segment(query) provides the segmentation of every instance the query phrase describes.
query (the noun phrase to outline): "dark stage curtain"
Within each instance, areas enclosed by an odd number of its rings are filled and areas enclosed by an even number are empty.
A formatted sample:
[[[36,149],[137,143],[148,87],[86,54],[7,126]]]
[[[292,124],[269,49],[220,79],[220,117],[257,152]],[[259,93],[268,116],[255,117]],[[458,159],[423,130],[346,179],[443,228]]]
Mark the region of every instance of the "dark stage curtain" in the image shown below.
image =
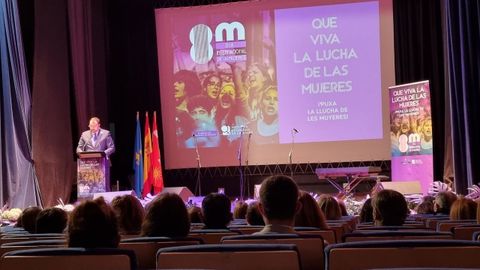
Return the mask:
[[[108,125],[107,86],[106,59],[106,39],[108,33],[105,26],[106,17],[105,4],[105,0],[68,0],[68,23],[69,27],[71,63],[73,85],[76,109],[77,130],[82,131],[88,129],[88,121],[92,116],[96,116],[100,118],[104,128],[109,129]]]
[[[480,2],[475,0],[445,0],[445,6],[447,37],[448,70],[449,78],[449,85],[451,97],[453,148],[455,175],[455,187],[458,192],[466,194],[468,187],[478,183],[480,174],[479,158],[480,145],[479,141],[480,135],[479,123],[480,117],[480,71]]]
[[[3,208],[4,204],[11,208],[16,207],[23,208],[28,206],[41,205],[38,188],[38,184],[32,157],[31,124],[31,99],[30,86],[24,53],[17,2],[16,0],[0,1],[0,53],[1,75],[0,130],[1,135],[0,154],[0,204]]]
[[[430,84],[432,113],[432,118],[434,145],[434,180],[442,180],[450,175],[444,175],[444,171],[448,171],[447,167],[451,165],[444,160],[452,160],[444,155],[448,154],[449,136],[444,135],[449,133],[449,127],[445,120],[445,92],[444,55],[441,5],[441,1],[431,0],[420,1],[416,0],[393,0],[394,20],[395,66],[396,84],[401,84],[423,80],[429,80]]]
[[[33,80],[32,128],[33,132],[33,153],[43,201],[46,206],[56,205],[58,197],[68,202],[74,178],[76,167],[72,154],[73,143],[72,139],[71,108],[70,101],[71,97],[70,88],[68,35],[67,10],[67,3],[63,0],[44,0],[35,2],[34,41]]]

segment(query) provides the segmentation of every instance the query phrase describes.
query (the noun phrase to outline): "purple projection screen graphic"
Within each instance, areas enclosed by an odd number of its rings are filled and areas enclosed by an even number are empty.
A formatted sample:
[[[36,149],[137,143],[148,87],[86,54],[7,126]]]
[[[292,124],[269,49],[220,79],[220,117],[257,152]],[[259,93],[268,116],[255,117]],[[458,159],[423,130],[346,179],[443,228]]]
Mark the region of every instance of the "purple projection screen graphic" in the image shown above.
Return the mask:
[[[277,60],[279,99],[280,143],[289,143],[291,139],[290,131],[293,126],[302,131],[297,138],[297,142],[314,142],[346,140],[378,139],[383,136],[381,106],[380,63],[379,18],[377,1],[362,3],[275,10],[275,26],[277,55],[282,55]]]

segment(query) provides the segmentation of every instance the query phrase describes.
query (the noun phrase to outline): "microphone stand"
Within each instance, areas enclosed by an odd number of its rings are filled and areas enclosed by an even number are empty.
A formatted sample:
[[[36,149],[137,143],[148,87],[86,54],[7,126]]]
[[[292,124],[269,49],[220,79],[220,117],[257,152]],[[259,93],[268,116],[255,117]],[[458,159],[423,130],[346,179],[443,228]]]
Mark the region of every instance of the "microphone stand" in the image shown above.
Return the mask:
[[[199,151],[198,146],[197,138],[195,134],[192,134],[193,137],[195,145],[196,156],[197,166],[197,176],[195,188],[195,192],[197,196],[201,196],[201,163]],[[197,192],[198,190],[198,194]]]
[[[242,151],[241,151],[243,143],[243,132],[244,127],[242,127],[240,133],[240,139],[239,146],[237,150],[237,158],[239,162],[239,166],[240,182],[240,198],[242,202],[244,198],[244,179],[242,163]]]
[[[292,161],[294,146],[294,140],[296,132],[296,129],[292,129],[291,132],[292,139],[291,142],[291,147],[288,156],[289,160],[289,164],[291,171],[291,177],[293,178],[294,173],[293,166],[293,159]]]
[[[250,142],[252,134],[251,131],[248,135],[247,140],[246,155],[245,164],[245,168],[248,167],[249,163],[249,150]],[[247,198],[251,197],[250,196],[249,181],[248,175],[246,175],[245,178],[246,185],[247,191]]]

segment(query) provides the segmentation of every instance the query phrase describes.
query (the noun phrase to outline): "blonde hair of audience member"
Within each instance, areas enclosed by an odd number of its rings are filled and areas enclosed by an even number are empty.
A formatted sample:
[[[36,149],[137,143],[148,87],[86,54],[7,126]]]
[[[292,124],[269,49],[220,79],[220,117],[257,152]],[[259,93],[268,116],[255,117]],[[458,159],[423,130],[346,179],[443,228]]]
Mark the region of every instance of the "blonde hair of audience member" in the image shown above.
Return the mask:
[[[450,211],[450,220],[463,220],[476,219],[477,207],[477,203],[471,199],[460,196],[452,205]]]
[[[299,201],[301,204],[301,209],[297,213],[295,217],[295,226],[300,227],[316,227],[325,230],[329,229],[328,225],[326,224],[326,220],[324,215],[319,206],[313,197],[305,191],[300,191]]]
[[[245,202],[241,201],[237,201],[235,204],[235,205],[233,213],[233,218],[236,219],[245,219],[248,207],[248,206]]]
[[[259,225],[264,226],[265,224],[262,215],[259,210],[259,204],[258,202],[254,202],[250,204],[249,203],[247,210],[246,216],[246,220],[249,225],[254,225],[252,226]]]
[[[340,220],[342,215],[340,206],[337,200],[332,196],[327,194],[323,194],[318,198],[318,203],[320,208],[324,214],[326,219],[329,220]]]
[[[445,192],[440,192],[435,196],[434,203],[434,209],[435,213],[440,214],[449,215],[450,213],[451,206],[456,199],[457,201],[457,195],[452,192],[448,191],[443,191]]]
[[[126,195],[124,196],[117,196],[112,200],[111,205],[116,215],[118,222],[120,234],[126,234],[124,235],[133,234],[139,234],[141,230],[141,226],[145,217],[145,211],[142,205],[138,199],[134,196],[130,195]]]
[[[148,205],[145,219],[142,225],[141,235],[152,237],[156,236],[171,237],[176,237],[180,238],[185,237],[188,235],[190,228],[190,221],[186,207],[183,201],[179,195],[172,193],[164,193],[155,199]]]
[[[83,202],[74,209],[70,215],[68,226],[68,246],[71,247],[96,248],[115,248],[119,246],[120,236],[118,231],[117,220],[114,212],[110,206],[106,204],[102,196],[95,200],[88,200]]]
[[[409,212],[408,206],[404,196],[400,192],[393,190],[385,189],[378,192],[372,199],[373,214],[374,222],[376,226],[402,226]]]

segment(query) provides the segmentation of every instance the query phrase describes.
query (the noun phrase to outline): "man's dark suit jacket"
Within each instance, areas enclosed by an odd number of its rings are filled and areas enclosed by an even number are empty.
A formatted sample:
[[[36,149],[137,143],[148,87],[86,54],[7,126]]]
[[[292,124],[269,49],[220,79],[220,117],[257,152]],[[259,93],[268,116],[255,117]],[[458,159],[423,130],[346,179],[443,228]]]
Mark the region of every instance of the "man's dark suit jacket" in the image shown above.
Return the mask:
[[[106,155],[107,159],[111,154],[115,152],[115,146],[113,140],[109,131],[104,129],[99,129],[99,134],[96,139],[95,144],[92,140],[93,135],[90,130],[83,132],[78,143],[77,149],[76,151],[77,153],[93,151],[104,151]]]

